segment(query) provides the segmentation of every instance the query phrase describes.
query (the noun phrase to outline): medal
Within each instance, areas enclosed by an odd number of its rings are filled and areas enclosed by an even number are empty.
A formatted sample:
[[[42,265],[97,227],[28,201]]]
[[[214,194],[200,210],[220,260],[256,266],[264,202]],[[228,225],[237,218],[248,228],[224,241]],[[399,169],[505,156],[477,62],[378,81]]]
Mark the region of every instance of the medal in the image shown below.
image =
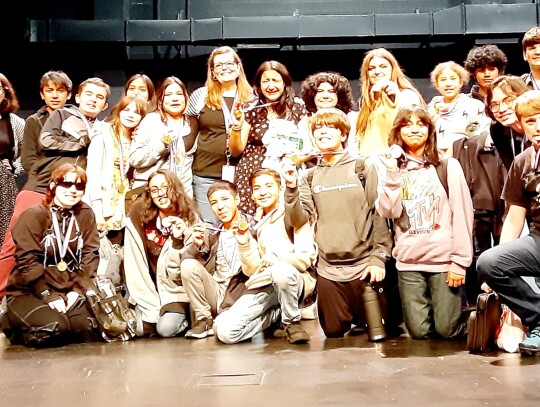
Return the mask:
[[[180,158],[177,156],[175,156],[174,159],[175,163],[178,164],[180,163]]]
[[[123,194],[125,190],[125,188],[124,184],[120,184],[118,187],[118,189],[117,189],[120,194]]]
[[[164,134],[162,138],[163,143],[168,145],[169,144],[172,142],[172,138],[170,134]]]
[[[57,265],[57,269],[62,272],[67,270],[67,263],[64,261],[59,261]]]

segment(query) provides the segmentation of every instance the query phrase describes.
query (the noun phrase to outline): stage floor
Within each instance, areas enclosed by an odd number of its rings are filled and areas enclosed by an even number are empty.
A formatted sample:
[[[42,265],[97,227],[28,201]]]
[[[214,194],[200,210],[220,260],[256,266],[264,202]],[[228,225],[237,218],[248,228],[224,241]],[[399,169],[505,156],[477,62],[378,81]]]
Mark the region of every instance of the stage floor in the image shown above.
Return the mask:
[[[34,350],[10,345],[0,333],[0,402],[2,406],[98,407],[103,406],[356,406],[427,406],[431,407],[462,406],[538,406],[540,402],[539,382],[540,374],[540,357],[522,357],[518,354],[495,352],[484,355],[471,355],[465,349],[465,343],[434,340],[424,341],[412,340],[405,335],[379,343],[368,342],[365,334],[338,339],[325,339],[317,321],[302,321],[312,338],[307,345],[290,345],[286,339],[268,338],[260,334],[251,341],[235,345],[223,345],[213,337],[200,340],[190,340],[183,338],[161,339],[140,339],[125,343],[78,344],[55,349]]]

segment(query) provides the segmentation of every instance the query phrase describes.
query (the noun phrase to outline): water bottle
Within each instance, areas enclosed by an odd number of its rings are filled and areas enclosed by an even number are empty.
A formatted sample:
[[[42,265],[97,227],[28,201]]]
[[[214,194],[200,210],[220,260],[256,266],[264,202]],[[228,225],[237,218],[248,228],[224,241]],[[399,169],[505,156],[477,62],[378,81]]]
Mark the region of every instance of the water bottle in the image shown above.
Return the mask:
[[[386,332],[377,293],[370,284],[367,284],[364,289],[363,294],[363,300],[368,330],[368,337],[370,341],[383,341],[386,337]]]

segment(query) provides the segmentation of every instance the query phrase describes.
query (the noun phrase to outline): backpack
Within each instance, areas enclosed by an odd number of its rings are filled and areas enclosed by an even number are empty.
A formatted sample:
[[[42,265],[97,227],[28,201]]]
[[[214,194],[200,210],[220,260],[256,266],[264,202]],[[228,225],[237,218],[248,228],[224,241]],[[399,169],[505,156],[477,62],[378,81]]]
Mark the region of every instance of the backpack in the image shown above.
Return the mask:
[[[444,188],[448,197],[449,194],[449,190],[448,185],[447,174],[448,158],[443,158],[437,166],[435,167],[440,181]]]

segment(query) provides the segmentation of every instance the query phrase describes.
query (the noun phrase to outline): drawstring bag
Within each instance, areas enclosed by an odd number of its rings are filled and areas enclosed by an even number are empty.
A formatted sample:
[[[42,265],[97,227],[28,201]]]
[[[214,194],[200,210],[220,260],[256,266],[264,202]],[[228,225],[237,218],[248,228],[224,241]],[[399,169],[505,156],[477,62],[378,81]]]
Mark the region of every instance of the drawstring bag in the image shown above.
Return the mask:
[[[137,321],[135,311],[129,305],[124,297],[117,293],[113,284],[107,279],[98,279],[96,283],[93,280],[86,294],[87,299],[91,307],[94,315],[103,338],[108,342],[119,341],[127,341],[134,337],[136,333]]]
[[[525,330],[519,317],[514,313],[505,305],[503,305],[503,313],[501,317],[501,323],[496,333],[496,342],[499,348],[506,351],[506,352],[513,353],[517,352],[519,348],[519,344],[525,339]]]

